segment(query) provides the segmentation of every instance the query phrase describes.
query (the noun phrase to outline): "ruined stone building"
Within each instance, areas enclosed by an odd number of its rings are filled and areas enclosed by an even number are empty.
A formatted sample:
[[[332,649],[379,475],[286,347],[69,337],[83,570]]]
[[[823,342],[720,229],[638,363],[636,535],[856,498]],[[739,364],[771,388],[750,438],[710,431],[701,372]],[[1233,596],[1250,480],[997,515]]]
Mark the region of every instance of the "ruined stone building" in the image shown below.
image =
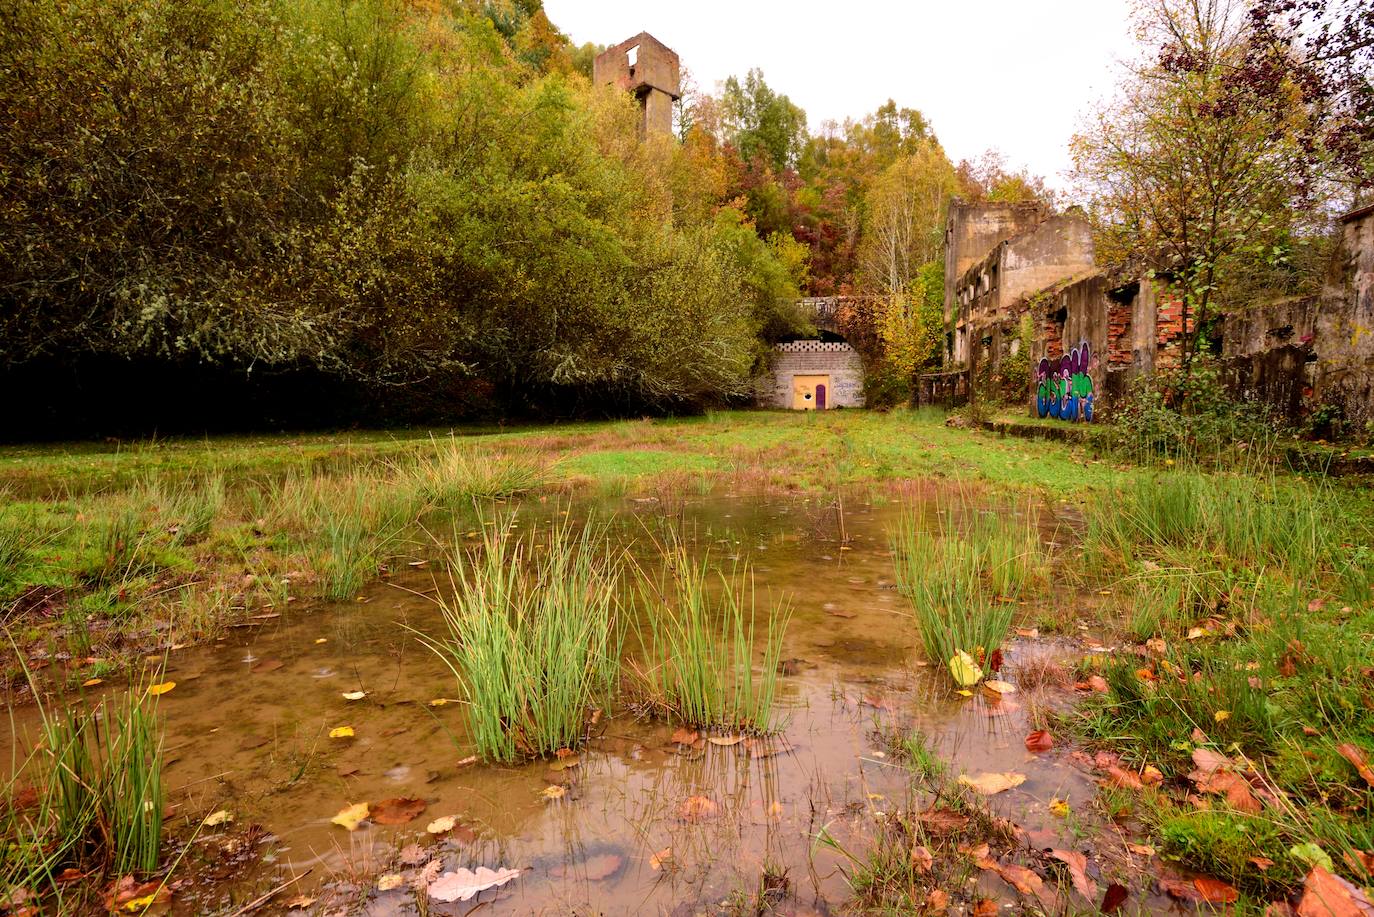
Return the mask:
[[[1029,410],[1038,416],[1077,421],[1091,421],[1123,396],[1131,379],[1176,364],[1181,357],[1185,330],[1182,304],[1163,281],[1111,275],[1096,266],[1089,224],[1079,212],[1051,215],[1037,204],[952,204],[946,231],[946,358],[971,380],[996,378],[1004,360],[1028,346],[1031,371]],[[1236,389],[1245,397],[1266,401],[1294,420],[1322,405],[1359,427],[1374,419],[1374,305],[1370,279],[1374,277],[1374,206],[1344,215],[1341,242],[1320,295],[1236,307],[1221,321],[1221,354]]]
[[[673,130],[673,105],[680,97],[680,60],[675,52],[646,32],[641,33],[607,49],[596,57],[593,63],[593,84],[598,85],[613,85],[634,95],[641,108],[640,136],[671,135]]]
[[[861,407],[864,403],[863,385],[864,375],[863,361],[859,353],[838,334],[839,316],[843,301],[843,297],[805,298],[800,305],[809,312],[818,332],[815,338],[795,340],[776,344],[768,372],[758,381],[757,400],[761,405],[796,410],[825,410],[847,407]]]

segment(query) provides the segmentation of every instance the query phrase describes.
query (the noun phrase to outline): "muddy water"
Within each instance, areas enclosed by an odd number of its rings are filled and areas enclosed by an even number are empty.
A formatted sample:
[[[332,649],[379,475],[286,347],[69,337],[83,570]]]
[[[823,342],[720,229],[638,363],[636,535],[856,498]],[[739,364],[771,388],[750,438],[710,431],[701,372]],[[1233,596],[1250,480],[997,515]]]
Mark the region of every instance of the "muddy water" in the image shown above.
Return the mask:
[[[221,808],[235,816],[229,829],[205,830],[190,846],[197,882],[176,891],[177,913],[229,913],[293,876],[310,873],[257,912],[277,914],[294,894],[315,897],[317,913],[416,913],[415,893],[406,887],[378,892],[377,878],[441,857],[445,868],[512,867],[521,877],[468,903],[430,906],[429,913],[465,913],[480,904],[490,913],[700,913],[757,890],[765,865],[786,871],[790,885],[789,913],[829,913],[847,898],[844,856],[814,841],[822,827],[855,854],[866,850],[880,814],[909,804],[910,775],[886,754],[881,729],[919,728],[955,770],[1025,773],[1026,783],[993,799],[994,808],[1046,839],[1064,830],[1046,808],[1053,796],[1086,806],[1093,792],[1089,779],[1053,753],[1034,757],[1024,750],[1029,702],[990,705],[982,696],[961,697],[919,658],[914,628],[895,589],[886,532],[898,517],[898,504],[846,503],[843,546],[837,514],[824,503],[717,496],[673,506],[678,523],[717,558],[746,557],[753,563],[759,595],[789,595],[794,611],[784,655],[795,660],[781,684],[787,727],[773,744],[674,746],[670,726],[608,716],[574,767],[554,771],[547,762],[508,768],[460,763],[473,752],[463,733],[461,704],[440,702],[459,696],[452,675],[400,625],[442,633],[427,566],[368,587],[357,602],[286,612],[237,629],[216,645],[173,652],[165,676],[177,686],[160,700],[167,720],[167,786],[181,827]],[[329,820],[347,805],[398,797],[423,798],[427,808],[412,822],[396,827],[366,824],[351,834]],[[664,514],[663,504],[626,499],[597,508],[630,534]],[[249,866],[233,871],[234,846],[252,824],[267,832]],[[1009,663],[1064,648],[1018,638],[1007,649]],[[712,818],[683,819],[681,804],[694,795],[713,801]],[[518,510],[526,529],[558,509],[536,501]],[[428,821],[456,815],[459,827],[438,839],[425,832]],[[354,738],[329,738],[331,728],[352,726]],[[565,788],[560,798],[545,797],[551,784]],[[217,868],[233,880],[213,883]]]

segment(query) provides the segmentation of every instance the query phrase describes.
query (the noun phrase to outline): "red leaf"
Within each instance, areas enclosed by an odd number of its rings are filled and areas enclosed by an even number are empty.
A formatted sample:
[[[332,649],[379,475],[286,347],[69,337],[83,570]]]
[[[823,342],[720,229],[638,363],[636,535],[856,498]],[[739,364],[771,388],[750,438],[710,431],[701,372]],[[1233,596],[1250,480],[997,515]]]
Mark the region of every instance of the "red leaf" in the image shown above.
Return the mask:
[[[1047,752],[1053,748],[1053,740],[1051,734],[1046,730],[1037,730],[1032,732],[1026,737],[1025,742],[1026,747],[1030,752],[1037,753]]]
[[[1113,883],[1108,886],[1100,908],[1104,914],[1110,914],[1117,910],[1128,898],[1128,891],[1124,885]]]
[[[1074,888],[1082,895],[1090,900],[1096,900],[1097,888],[1095,882],[1086,875],[1087,860],[1084,854],[1074,851],[1052,849],[1048,851],[1050,856],[1063,862],[1067,867]]]

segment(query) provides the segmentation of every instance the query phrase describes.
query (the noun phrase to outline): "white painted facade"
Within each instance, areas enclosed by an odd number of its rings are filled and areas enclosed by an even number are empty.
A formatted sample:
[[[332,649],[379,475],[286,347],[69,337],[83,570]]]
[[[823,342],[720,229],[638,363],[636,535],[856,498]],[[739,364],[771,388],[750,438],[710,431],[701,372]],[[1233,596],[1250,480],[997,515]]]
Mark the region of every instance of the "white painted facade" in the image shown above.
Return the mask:
[[[849,344],[803,340],[775,345],[771,377],[765,376],[760,383],[760,402],[768,406],[806,410],[820,408],[863,407],[863,366],[861,357]],[[823,394],[817,390],[823,385]]]

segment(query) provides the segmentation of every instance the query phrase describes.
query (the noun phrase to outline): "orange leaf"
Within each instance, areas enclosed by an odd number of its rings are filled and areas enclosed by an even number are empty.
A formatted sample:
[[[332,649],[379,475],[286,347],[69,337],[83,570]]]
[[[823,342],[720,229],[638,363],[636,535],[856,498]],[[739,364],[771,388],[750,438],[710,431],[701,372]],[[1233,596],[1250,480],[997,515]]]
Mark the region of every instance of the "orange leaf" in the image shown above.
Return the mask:
[[[1025,745],[1028,751],[1035,753],[1047,752],[1053,748],[1053,740],[1051,734],[1046,730],[1037,730],[1028,734],[1025,740]]]
[[[1239,897],[1238,890],[1224,881],[1209,876],[1195,876],[1192,882],[1204,902],[1214,904],[1228,904],[1237,901]]]
[[[1303,895],[1297,907],[1297,917],[1374,917],[1374,906],[1359,888],[1319,866],[1315,866],[1305,879]]]
[[[1086,875],[1087,860],[1085,855],[1079,852],[1056,849],[1050,849],[1049,854],[1052,858],[1060,860],[1067,866],[1073,886],[1078,892],[1091,901],[1096,901],[1097,889],[1096,883]]]
[[[1359,774],[1369,786],[1374,786],[1374,770],[1370,767],[1363,749],[1351,743],[1341,743],[1336,746],[1337,751],[1354,766]]]

